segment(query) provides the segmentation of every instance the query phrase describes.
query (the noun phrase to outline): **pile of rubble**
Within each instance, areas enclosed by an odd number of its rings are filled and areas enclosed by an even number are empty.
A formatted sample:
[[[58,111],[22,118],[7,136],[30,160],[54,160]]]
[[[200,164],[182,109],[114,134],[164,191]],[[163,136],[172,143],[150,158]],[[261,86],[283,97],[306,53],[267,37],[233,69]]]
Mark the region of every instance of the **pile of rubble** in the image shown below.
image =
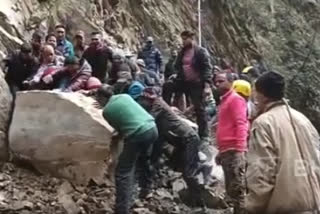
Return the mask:
[[[12,164],[6,163],[1,166],[0,183],[0,213],[13,214],[35,214],[39,213],[58,214],[89,214],[93,213],[102,214],[111,214],[115,198],[115,190],[114,185],[106,176],[103,182],[98,184],[91,180],[87,186],[75,185],[63,179],[59,179],[48,176],[43,176],[38,174],[34,171],[18,167]],[[157,180],[157,186],[151,194],[144,200],[136,199],[133,208],[133,213],[146,214],[195,213],[200,209],[189,207],[185,202],[184,196],[186,185],[181,177],[181,173],[175,172],[165,166],[161,169],[160,176]],[[214,205],[221,208],[225,205],[221,199],[220,204],[213,204],[218,198],[222,199],[222,189],[219,185],[211,188],[211,194],[206,200],[209,206]],[[209,210],[209,213],[231,213],[230,209],[222,209],[220,210]]]

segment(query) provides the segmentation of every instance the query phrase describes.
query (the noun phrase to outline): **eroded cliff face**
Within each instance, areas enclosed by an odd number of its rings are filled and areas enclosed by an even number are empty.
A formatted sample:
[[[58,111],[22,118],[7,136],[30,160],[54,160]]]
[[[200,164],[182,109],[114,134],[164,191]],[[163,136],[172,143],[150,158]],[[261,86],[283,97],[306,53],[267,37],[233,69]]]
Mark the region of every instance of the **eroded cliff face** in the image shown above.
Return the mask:
[[[286,75],[288,82],[288,95],[293,105],[306,114],[320,130],[320,96],[318,88],[320,81],[318,69],[320,65],[320,39],[319,35],[320,25],[320,0],[308,0],[304,1],[294,0],[239,0],[235,1],[227,0],[205,0],[203,4],[203,18],[202,22],[203,30],[203,44],[215,57],[227,57],[238,70],[253,60],[263,61],[267,68],[278,71]],[[91,31],[98,30],[105,32],[105,37],[114,47],[117,43],[134,50],[140,47],[144,36],[153,35],[165,53],[173,46],[179,46],[179,33],[185,29],[197,29],[197,2],[193,0],[95,0],[91,1],[83,0],[2,0],[0,11],[0,48],[2,55],[14,48],[24,40],[29,40],[32,32],[36,29],[47,31],[53,30],[53,26],[58,23],[63,23],[67,26],[69,35],[82,28],[88,35]]]

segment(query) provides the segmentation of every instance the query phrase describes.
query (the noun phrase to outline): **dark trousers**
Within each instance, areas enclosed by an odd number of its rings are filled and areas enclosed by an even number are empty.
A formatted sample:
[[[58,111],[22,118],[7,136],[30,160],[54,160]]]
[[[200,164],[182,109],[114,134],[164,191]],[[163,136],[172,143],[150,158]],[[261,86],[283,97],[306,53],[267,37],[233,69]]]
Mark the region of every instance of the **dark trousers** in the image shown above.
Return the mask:
[[[220,158],[222,167],[225,175],[225,180],[226,190],[228,197],[230,197],[232,203],[234,207],[234,214],[242,214],[246,213],[245,208],[245,193],[246,189],[245,180],[245,152],[229,151],[226,152],[221,154]]]
[[[204,83],[200,83],[184,82],[180,84],[179,89],[180,90],[184,93],[185,93],[187,97],[191,99],[192,104],[193,104],[196,115],[198,127],[199,127],[199,134],[200,138],[209,137],[209,133],[208,116],[206,112],[206,108],[203,95],[204,93]]]
[[[179,137],[172,143],[173,139],[170,139],[169,142],[171,144],[175,147],[173,154],[173,158],[177,168],[182,168],[183,177],[187,184],[189,189],[194,192],[199,192],[199,188],[200,186],[197,181],[196,176],[199,172],[200,166],[200,162],[198,154],[201,141],[198,135],[192,135],[188,137]],[[158,162],[162,154],[164,143],[167,139],[160,138],[154,145],[151,159],[154,167],[157,170]],[[160,135],[161,137],[161,132]]]
[[[199,172],[200,166],[200,161],[198,153],[199,151],[199,147],[201,143],[201,141],[197,135],[193,136],[192,136],[185,138],[184,143],[185,145],[182,146],[183,156],[183,162],[184,166],[183,171],[183,176],[191,192],[198,194],[199,194],[201,186],[201,184],[200,186],[196,177]]]
[[[143,186],[143,183],[148,184],[152,182],[148,181],[152,178],[150,159],[153,143],[157,140],[158,136],[158,132],[156,127],[155,127],[138,136],[131,136],[125,139],[123,151],[120,155],[116,169],[115,175],[116,185],[116,195],[115,214],[130,214],[129,210],[131,205],[131,198],[132,192],[134,185],[134,173],[138,157],[141,161],[142,166],[142,173],[139,178],[145,181],[144,182],[140,182]]]
[[[163,99],[167,104],[171,106],[172,105],[172,101],[173,95],[177,92],[177,88],[176,83],[172,81],[168,81],[163,84],[163,88],[162,95]]]
[[[199,83],[174,81],[175,82],[168,82],[163,85],[163,91],[162,96],[165,102],[166,101],[170,106],[173,94],[175,93],[178,97],[182,95],[182,94],[186,94],[188,101],[188,98],[190,98],[193,105],[194,105],[194,109],[196,114],[197,122],[199,129],[199,135],[201,138],[205,137],[209,137],[209,131],[208,116],[206,110],[206,106],[204,100],[203,93],[204,95],[204,83],[200,82]]]

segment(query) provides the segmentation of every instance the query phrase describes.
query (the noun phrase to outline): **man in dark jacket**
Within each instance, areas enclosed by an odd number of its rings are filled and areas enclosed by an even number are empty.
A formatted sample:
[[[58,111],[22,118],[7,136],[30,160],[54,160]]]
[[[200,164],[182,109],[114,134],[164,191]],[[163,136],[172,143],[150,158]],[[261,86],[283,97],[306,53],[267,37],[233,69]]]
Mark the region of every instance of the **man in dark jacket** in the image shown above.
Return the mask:
[[[102,43],[102,36],[100,32],[95,32],[91,33],[91,41],[90,45],[85,51],[83,54],[83,58],[84,58],[88,61],[92,68],[92,76],[97,77],[101,82],[105,82],[106,74],[107,72],[108,62],[112,60],[112,52],[111,48],[108,47]]]
[[[163,61],[161,52],[154,46],[154,41],[152,37],[148,37],[146,43],[145,47],[143,48],[141,52],[139,52],[138,57],[139,59],[143,59],[146,64],[146,69],[147,69],[154,72],[158,74],[161,72]]]
[[[191,194],[197,199],[195,200],[201,199],[201,190],[203,186],[199,184],[196,177],[200,172],[201,163],[198,155],[201,142],[199,137],[196,131],[184,121],[178,117],[168,104],[159,97],[153,87],[149,87],[144,90],[142,94],[138,99],[138,103],[146,109],[155,119],[159,134],[159,139],[154,145],[152,157],[152,162],[155,167],[162,153],[164,142],[167,142],[174,146],[177,152],[182,155],[183,175]]]
[[[133,80],[134,79],[137,72],[138,67],[130,60],[126,59],[124,55],[119,51],[117,51],[112,54],[112,66],[109,75],[108,84],[112,85],[116,83],[119,78],[120,78],[121,74],[125,72],[130,74]]]
[[[175,65],[176,60],[177,58],[177,54],[178,54],[176,50],[172,50],[171,52],[171,56],[165,67],[164,75],[165,81],[169,81],[167,80],[174,74],[176,74]]]
[[[39,66],[39,63],[36,58],[31,55],[32,51],[32,48],[30,44],[25,43],[21,46],[19,51],[16,51],[11,54],[6,58],[4,60],[5,64],[7,68],[7,71],[5,75],[5,79],[7,82],[9,86],[12,93],[15,94],[16,91],[18,91],[26,89],[22,83],[26,80],[36,72]]]
[[[32,34],[31,44],[32,48],[32,55],[38,59],[40,59],[41,50],[42,46],[43,37],[44,37],[42,33],[43,32],[37,31]]]
[[[199,127],[199,134],[202,140],[208,140],[209,134],[208,120],[205,108],[204,97],[204,91],[210,89],[210,84],[212,80],[212,68],[209,55],[206,49],[200,47],[195,43],[194,38],[194,33],[190,31],[185,31],[181,33],[181,37],[183,42],[183,47],[181,51],[178,55],[176,62],[175,67],[177,71],[177,78],[176,83],[179,91],[186,94],[191,100],[194,106],[197,118],[197,123]]]

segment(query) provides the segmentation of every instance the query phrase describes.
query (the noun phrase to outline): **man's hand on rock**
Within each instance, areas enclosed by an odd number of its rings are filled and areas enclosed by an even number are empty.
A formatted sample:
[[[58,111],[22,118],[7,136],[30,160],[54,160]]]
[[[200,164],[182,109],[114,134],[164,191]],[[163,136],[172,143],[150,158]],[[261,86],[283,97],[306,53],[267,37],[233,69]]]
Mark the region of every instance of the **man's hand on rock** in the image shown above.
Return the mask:
[[[53,82],[53,77],[50,75],[46,75],[48,76],[43,77],[43,79],[42,79],[44,83],[48,84]]]
[[[95,108],[102,109],[102,107],[99,102],[98,103],[97,101],[93,103],[93,105]]]

